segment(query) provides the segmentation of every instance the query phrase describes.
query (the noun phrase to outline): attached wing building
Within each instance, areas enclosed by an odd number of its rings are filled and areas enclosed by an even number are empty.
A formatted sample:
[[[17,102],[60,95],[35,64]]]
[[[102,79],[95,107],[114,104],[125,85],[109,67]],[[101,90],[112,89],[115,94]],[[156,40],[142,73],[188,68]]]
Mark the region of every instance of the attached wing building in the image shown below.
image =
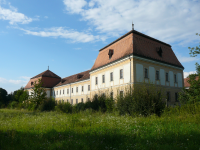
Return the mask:
[[[30,79],[28,83],[25,88],[30,92],[33,87],[32,83],[40,78],[43,82],[44,86],[46,89],[48,97],[52,96],[58,101],[69,102],[73,104],[81,102],[85,102],[96,94],[103,93],[109,94],[115,97],[119,91],[122,95],[127,86],[134,85],[138,83],[152,83],[157,85],[164,89],[166,93],[166,97],[168,100],[169,104],[173,104],[177,102],[178,93],[182,88],[184,86],[183,73],[184,68],[177,58],[169,44],[163,42],[141,33],[135,30],[131,30],[131,31],[99,50],[99,53],[93,66],[90,70],[76,74],[62,79],[58,76],[49,70],[46,71]]]

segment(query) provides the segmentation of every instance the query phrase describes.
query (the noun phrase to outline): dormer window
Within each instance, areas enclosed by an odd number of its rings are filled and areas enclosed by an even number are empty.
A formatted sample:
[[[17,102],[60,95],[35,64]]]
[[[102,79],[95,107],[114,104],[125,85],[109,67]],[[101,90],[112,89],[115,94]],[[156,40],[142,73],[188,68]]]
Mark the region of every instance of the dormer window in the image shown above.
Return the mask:
[[[162,52],[163,54],[162,49],[161,47],[157,49],[157,52],[160,57],[162,57]]]
[[[31,82],[31,87],[33,84],[33,82]]]
[[[81,77],[84,75],[79,74],[77,75],[77,79],[83,78]]]
[[[110,49],[108,53],[109,57],[110,60],[113,54],[114,54],[114,50],[112,49]]]

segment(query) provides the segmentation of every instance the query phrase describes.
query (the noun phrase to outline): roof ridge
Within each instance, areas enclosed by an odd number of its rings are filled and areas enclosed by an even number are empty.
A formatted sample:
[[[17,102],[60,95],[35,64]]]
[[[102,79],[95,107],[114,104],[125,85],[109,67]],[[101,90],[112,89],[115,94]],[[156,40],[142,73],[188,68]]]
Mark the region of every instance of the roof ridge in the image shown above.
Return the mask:
[[[101,51],[106,48],[120,40],[125,37],[132,33],[135,33],[148,38],[161,43],[171,47],[171,45],[166,43],[154,38],[140,32],[133,29],[133,30],[130,31],[120,37],[114,41],[100,49],[99,51]]]

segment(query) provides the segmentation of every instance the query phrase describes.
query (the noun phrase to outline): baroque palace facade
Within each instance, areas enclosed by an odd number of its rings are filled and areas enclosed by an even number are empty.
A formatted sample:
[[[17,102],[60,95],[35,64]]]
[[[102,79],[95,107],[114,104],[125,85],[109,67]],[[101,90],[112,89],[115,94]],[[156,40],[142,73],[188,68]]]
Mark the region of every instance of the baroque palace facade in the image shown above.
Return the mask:
[[[169,104],[174,104],[177,100],[177,93],[181,90],[184,85],[183,74],[183,70],[184,68],[175,55],[170,45],[141,33],[135,30],[131,30],[131,31],[99,50],[99,53],[93,66],[90,70],[83,72],[64,78],[62,78],[57,75],[49,70],[47,70],[36,76],[30,79],[29,83],[24,87],[30,94],[33,87],[34,82],[40,78],[47,93],[47,97],[54,97],[56,101],[69,102],[75,104],[81,102],[85,102],[91,98],[96,94],[103,93],[109,94],[114,97],[119,93],[122,94],[127,86],[133,85],[133,86],[139,83],[152,83],[156,85],[161,87],[166,92],[166,96],[168,100]]]

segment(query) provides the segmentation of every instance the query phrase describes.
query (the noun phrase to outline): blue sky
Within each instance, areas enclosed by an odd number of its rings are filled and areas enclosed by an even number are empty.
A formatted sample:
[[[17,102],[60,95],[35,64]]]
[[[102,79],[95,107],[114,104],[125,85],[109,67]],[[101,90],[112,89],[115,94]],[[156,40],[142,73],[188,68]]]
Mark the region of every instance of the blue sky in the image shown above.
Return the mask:
[[[192,47],[199,44],[200,38],[194,34],[200,32],[200,0],[181,0],[183,1],[175,0],[162,1],[158,0],[108,0],[58,0],[54,1],[50,0],[0,0],[0,87],[6,89],[9,93],[26,85],[30,78],[46,70],[49,66],[51,71],[62,77],[66,77],[84,71],[89,70],[92,66],[98,54],[98,50],[105,46],[119,37],[131,30],[132,26],[132,20],[135,25],[135,30],[146,34],[171,45],[173,50],[185,68],[184,72],[185,76],[195,71],[195,62],[200,62],[200,57],[193,58],[189,56],[188,46]]]

